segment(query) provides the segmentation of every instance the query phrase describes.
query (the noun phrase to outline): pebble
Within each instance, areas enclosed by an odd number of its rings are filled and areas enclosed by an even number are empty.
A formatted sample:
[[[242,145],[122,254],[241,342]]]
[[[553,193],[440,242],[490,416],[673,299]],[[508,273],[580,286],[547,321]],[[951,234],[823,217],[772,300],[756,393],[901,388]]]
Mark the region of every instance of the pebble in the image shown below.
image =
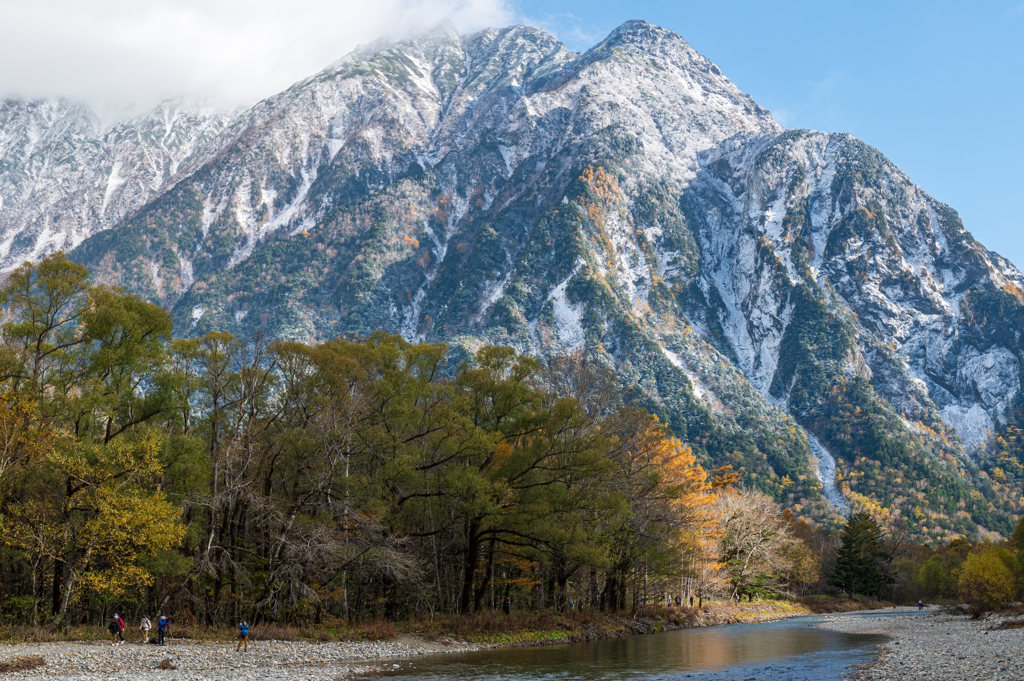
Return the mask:
[[[850,676],[859,681],[897,681],[910,678],[949,679],[1024,680],[1024,664],[1020,655],[1024,644],[1024,629],[994,630],[1006,618],[995,614],[975,621],[968,617],[938,613],[919,617],[835,617],[817,626],[847,633],[874,633],[891,636],[893,640],[881,646],[879,663],[857,669]]]
[[[443,652],[462,652],[486,647],[446,639],[442,645],[407,638],[407,641],[318,643],[273,641],[250,641],[248,652],[236,652],[234,643],[215,644],[173,640],[165,647],[139,643],[127,643],[113,647],[107,642],[85,642],[0,645],[0,661],[33,655],[40,655],[47,664],[36,669],[5,674],[4,679],[26,679],[43,678],[58,681],[90,681],[127,679],[177,681],[255,681],[259,679],[277,679],[293,681],[328,681],[400,667],[393,659]],[[161,670],[158,664],[167,657],[177,670]]]

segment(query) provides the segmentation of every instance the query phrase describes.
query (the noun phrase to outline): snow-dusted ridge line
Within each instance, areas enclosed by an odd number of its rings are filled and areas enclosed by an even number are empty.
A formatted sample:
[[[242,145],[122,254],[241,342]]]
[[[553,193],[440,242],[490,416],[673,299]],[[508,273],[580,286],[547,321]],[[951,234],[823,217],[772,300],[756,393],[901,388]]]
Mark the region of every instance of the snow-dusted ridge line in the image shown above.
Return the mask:
[[[205,101],[181,99],[163,101],[150,112],[113,122],[103,122],[87,105],[62,99],[36,101],[12,99],[0,100],[0,163],[6,168],[0,179],[0,271],[10,270],[25,260],[37,260],[57,250],[69,251],[94,234],[114,227],[129,215],[172,186],[179,169],[198,152],[216,144],[217,137],[238,111],[234,109],[216,109]]]

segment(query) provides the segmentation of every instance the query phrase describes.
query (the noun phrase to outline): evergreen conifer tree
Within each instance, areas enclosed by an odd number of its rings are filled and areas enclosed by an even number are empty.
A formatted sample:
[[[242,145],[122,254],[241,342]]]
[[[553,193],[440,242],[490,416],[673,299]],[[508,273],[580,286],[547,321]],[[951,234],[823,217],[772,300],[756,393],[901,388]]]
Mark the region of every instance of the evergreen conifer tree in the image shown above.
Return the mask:
[[[841,534],[842,544],[838,552],[834,572],[829,584],[842,590],[852,598],[856,593],[869,594],[876,594],[882,591],[889,582],[887,566],[892,557],[886,552],[882,542],[881,531],[876,521],[866,512],[859,512],[851,515]]]

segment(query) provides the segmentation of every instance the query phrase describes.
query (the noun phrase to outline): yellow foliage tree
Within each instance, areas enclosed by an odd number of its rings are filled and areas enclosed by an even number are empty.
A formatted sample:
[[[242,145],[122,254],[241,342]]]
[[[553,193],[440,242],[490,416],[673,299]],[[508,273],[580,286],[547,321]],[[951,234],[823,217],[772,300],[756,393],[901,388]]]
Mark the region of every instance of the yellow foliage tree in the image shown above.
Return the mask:
[[[960,598],[977,610],[985,611],[999,608],[1012,599],[1014,592],[1014,576],[993,549],[983,552],[970,555],[960,569],[959,586]]]
[[[2,480],[9,469],[19,463],[30,459],[47,448],[50,438],[50,429],[39,425],[36,418],[38,410],[36,403],[24,395],[17,392],[9,385],[2,385],[0,389],[0,480]]]
[[[70,602],[82,590],[107,598],[122,597],[153,581],[138,559],[178,545],[185,536],[179,510],[165,498],[158,485],[162,469],[158,456],[160,441],[155,435],[147,434],[132,440],[119,438],[105,445],[93,445],[68,438],[56,446],[46,457],[54,475],[65,482],[63,504],[27,502],[13,506],[4,528],[4,543],[39,558],[48,558],[61,566],[60,597],[57,619],[62,619]]]

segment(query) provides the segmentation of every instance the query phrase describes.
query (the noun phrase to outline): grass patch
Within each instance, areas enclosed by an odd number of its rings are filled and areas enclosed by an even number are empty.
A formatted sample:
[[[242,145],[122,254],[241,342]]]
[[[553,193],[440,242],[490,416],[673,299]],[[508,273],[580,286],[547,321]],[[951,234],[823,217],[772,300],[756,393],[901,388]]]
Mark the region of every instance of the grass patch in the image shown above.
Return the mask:
[[[250,641],[324,642],[329,641],[380,641],[392,638],[397,634],[398,630],[394,623],[386,620],[372,620],[353,623],[331,622],[318,626],[295,626],[269,622],[250,626]],[[235,627],[180,626],[171,628],[173,637],[203,642],[221,642],[237,640],[238,632]]]
[[[0,642],[13,644],[79,641],[110,641],[110,635],[105,625],[87,626],[78,625],[65,628],[58,628],[38,626],[12,626],[0,627]]]
[[[45,662],[41,656],[25,656],[15,658],[12,660],[0,661],[0,673],[7,673],[31,670],[44,666]]]
[[[1007,620],[1004,620],[997,625],[991,628],[993,630],[1003,630],[1024,629],[1024,619],[1011,619]]]
[[[486,611],[463,615],[439,615],[432,619],[420,618],[399,622],[373,620],[351,623],[333,620],[317,625],[304,626],[263,623],[250,627],[250,641],[276,640],[294,642],[373,641],[389,640],[400,632],[417,634],[438,641],[453,639],[483,644],[522,645],[614,637],[679,628],[766,620],[784,617],[885,608],[892,605],[872,600],[825,596],[810,596],[800,599],[734,603],[729,601],[705,602],[703,609],[680,606],[650,606],[632,614],[609,614],[591,610],[564,612],[544,611],[540,612],[514,611],[508,616],[499,611]],[[29,643],[110,640],[105,626],[93,625],[54,629],[43,627],[0,627],[0,641],[7,643]],[[228,642],[237,640],[237,628],[229,626],[212,627],[199,625],[173,624],[169,639],[184,639],[200,642]]]

